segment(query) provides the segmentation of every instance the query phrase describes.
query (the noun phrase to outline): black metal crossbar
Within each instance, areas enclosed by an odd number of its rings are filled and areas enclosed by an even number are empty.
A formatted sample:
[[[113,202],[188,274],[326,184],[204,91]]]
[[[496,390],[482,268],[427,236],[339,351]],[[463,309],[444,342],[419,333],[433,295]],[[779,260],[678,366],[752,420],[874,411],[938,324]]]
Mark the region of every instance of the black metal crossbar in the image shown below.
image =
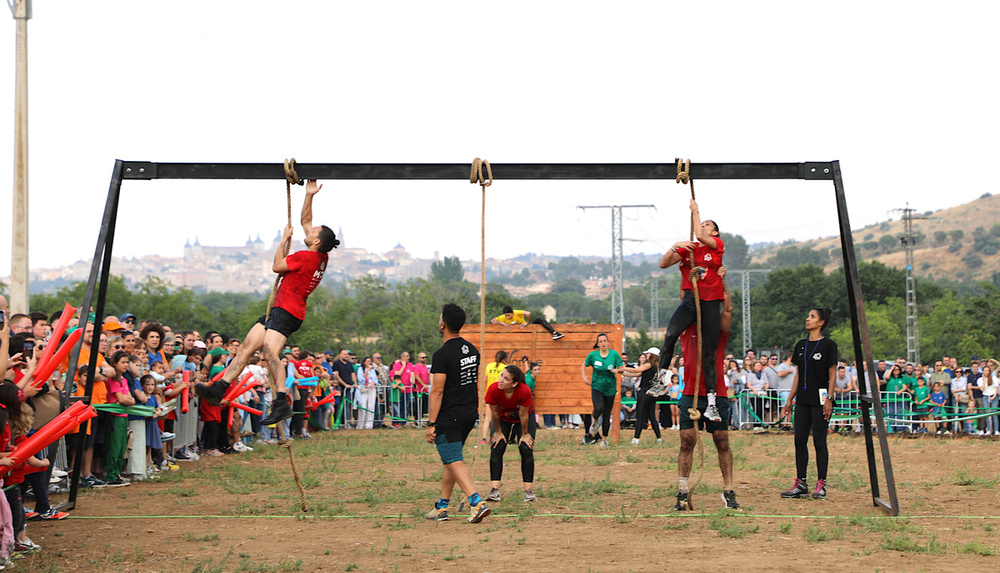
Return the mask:
[[[762,180],[779,179],[824,180],[833,182],[840,230],[855,353],[868,368],[864,375],[859,377],[860,394],[867,395],[878,388],[862,293],[839,161],[825,162],[779,163],[691,163],[689,171],[690,178],[700,180]],[[116,160],[82,309],[94,305],[96,316],[103,317],[122,181],[127,180],[182,179],[220,180],[285,179],[284,163],[176,163],[130,162]],[[494,180],[654,180],[675,179],[677,172],[676,162],[665,163],[529,164],[517,163],[491,164]],[[295,170],[301,179],[348,180],[469,180],[471,164],[338,164],[296,163]],[[873,503],[895,516],[900,513],[880,400],[861,400],[861,422],[865,435]],[[875,412],[889,501],[881,500],[870,418],[872,407]],[[73,510],[76,502],[82,464],[83,449],[78,448],[71,484],[70,498],[64,508]],[[91,353],[88,381],[83,399],[89,403],[98,353]],[[69,369],[63,403],[65,407],[69,400],[73,369]],[[80,347],[79,343],[71,357],[71,364],[77,363]]]
[[[676,163],[656,164],[613,163],[608,164],[506,164],[490,164],[496,180],[643,180],[676,179]],[[469,179],[470,164],[325,164],[295,163],[295,170],[302,179],[347,180],[438,180]],[[124,162],[122,179],[285,179],[283,164]],[[834,180],[832,162],[808,162],[804,163],[707,163],[691,164],[689,173],[693,179],[723,180],[728,179],[781,179]]]

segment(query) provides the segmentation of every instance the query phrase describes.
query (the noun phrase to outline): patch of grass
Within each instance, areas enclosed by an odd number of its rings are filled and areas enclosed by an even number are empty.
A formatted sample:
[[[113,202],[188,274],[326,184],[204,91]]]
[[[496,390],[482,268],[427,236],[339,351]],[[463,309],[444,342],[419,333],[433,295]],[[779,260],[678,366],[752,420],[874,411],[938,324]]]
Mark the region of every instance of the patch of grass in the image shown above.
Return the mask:
[[[170,495],[178,497],[191,497],[199,495],[199,492],[193,487],[183,487],[176,485],[167,490]]]
[[[403,515],[399,514],[397,522],[389,525],[388,529],[392,530],[396,530],[411,529],[415,526],[411,523],[402,523]]]
[[[690,522],[684,522],[684,523],[673,525],[666,525],[662,528],[665,530],[682,530],[686,529],[690,526]]]
[[[978,540],[972,540],[963,545],[956,547],[957,552],[961,554],[976,554],[984,556],[991,556],[996,555],[996,549],[979,542]]]
[[[758,532],[760,527],[756,525],[751,528],[743,524],[737,515],[731,511],[725,510],[724,511],[707,516],[708,527],[713,530],[717,531],[719,537],[742,538],[749,534]]]
[[[612,493],[626,493],[628,487],[625,483],[611,480],[609,470],[603,480],[593,481],[585,479],[581,480],[569,480],[560,486],[552,486],[547,489],[547,497],[554,499],[586,499],[594,496]]]
[[[788,523],[784,523],[779,526],[779,531],[784,534],[789,534],[792,528],[792,523],[790,522],[786,522]]]
[[[456,545],[450,549],[449,554],[443,557],[443,561],[456,561],[454,560],[465,558],[465,554],[455,555],[455,551],[459,546]]]
[[[975,486],[983,488],[994,488],[1000,481],[1000,477],[987,478],[973,475],[968,467],[964,467],[957,469],[953,481],[954,485],[965,486]]]
[[[595,466],[607,466],[616,462],[620,456],[618,452],[606,454],[595,453],[587,457],[588,464]]]
[[[932,535],[930,540],[924,545],[921,545],[919,541],[913,539],[908,535],[904,533],[885,533],[879,544],[880,549],[911,553],[939,554],[944,552],[944,545],[937,541],[936,536]]]
[[[848,518],[848,523],[852,526],[859,527],[866,532],[898,532],[919,533],[923,530],[918,526],[913,525],[906,519],[883,517],[852,516]]]
[[[345,566],[344,570],[347,571],[355,571],[359,569],[359,568],[358,564],[352,563]]]
[[[219,539],[219,534],[208,534],[200,536],[195,535],[189,532],[186,532],[186,540],[192,542],[202,542],[215,541]]]
[[[845,532],[844,527],[819,527],[809,526],[803,538],[808,542],[815,543],[833,540],[838,540],[843,539]],[[791,528],[790,522],[787,528]]]
[[[630,452],[626,452],[625,461],[631,464],[639,463],[643,461],[643,458]]]

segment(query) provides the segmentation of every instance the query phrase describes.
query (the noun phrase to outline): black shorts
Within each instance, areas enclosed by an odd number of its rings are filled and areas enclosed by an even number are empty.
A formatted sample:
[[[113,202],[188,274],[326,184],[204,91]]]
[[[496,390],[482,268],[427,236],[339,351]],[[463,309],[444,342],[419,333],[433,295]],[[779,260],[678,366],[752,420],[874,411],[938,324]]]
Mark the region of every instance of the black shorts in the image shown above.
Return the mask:
[[[274,330],[282,334],[287,338],[301,327],[303,321],[295,317],[285,310],[279,307],[273,307],[270,314],[270,318],[265,321],[267,315],[262,315],[257,322],[263,325],[269,330]]]
[[[463,444],[475,426],[477,419],[474,418],[470,420],[455,420],[445,421],[439,420],[436,429],[436,434],[445,436],[448,442],[459,442]]]
[[[698,427],[705,430],[710,433],[717,431],[725,431],[729,429],[731,418],[730,403],[728,399],[724,398],[717,399],[716,404],[719,413],[722,420],[721,422],[714,422],[708,421],[704,415],[708,405],[708,400],[707,396],[700,396],[698,402],[698,409],[702,414],[698,421]],[[695,425],[694,421],[690,419],[690,414],[687,410],[691,409],[694,403],[694,397],[691,395],[682,395],[679,401],[679,415],[680,421],[679,426],[681,430],[688,429],[693,429]]]

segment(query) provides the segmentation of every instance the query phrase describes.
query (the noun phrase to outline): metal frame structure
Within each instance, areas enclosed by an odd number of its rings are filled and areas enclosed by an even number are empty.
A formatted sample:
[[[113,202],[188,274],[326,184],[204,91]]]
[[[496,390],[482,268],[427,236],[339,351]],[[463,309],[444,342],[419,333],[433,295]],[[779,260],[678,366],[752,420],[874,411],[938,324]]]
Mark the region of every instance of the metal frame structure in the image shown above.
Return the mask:
[[[860,385],[862,421],[865,436],[873,504],[897,516],[899,509],[882,408],[878,396],[878,387],[843,182],[839,161],[792,163],[691,163],[689,173],[691,178],[698,180],[793,179],[833,182],[840,233],[852,327],[854,351],[860,362],[868,364],[866,376],[859,377]],[[116,160],[113,172],[82,309],[94,305],[96,317],[104,316],[121,188],[124,180],[179,179],[282,180],[286,178],[283,163],[159,163]],[[498,180],[675,180],[676,163],[636,164],[492,164],[493,177]],[[300,178],[334,180],[469,180],[469,164],[332,164],[298,163],[295,168]],[[881,499],[871,426],[868,422],[872,405],[875,413],[889,501]],[[77,452],[77,459],[72,476],[70,500],[64,507],[71,509],[75,506],[83,454],[82,449]],[[89,402],[97,359],[97,352],[90,355],[88,382],[82,399]],[[71,364],[77,363],[80,345],[71,356]],[[71,384],[67,383],[64,405],[68,402]],[[67,375],[67,382],[73,380],[71,368]]]

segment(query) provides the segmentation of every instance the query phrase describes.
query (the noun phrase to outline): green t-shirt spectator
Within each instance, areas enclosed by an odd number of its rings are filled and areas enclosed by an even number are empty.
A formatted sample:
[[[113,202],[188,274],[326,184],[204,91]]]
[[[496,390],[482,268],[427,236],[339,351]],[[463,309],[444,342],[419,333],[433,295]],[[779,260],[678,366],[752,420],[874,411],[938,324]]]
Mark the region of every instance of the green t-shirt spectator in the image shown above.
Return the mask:
[[[894,378],[889,378],[886,382],[885,392],[887,393],[886,400],[889,402],[896,402],[904,400],[904,395],[896,393],[902,389],[909,379],[915,383],[915,379],[908,377],[896,377]]]
[[[525,373],[525,385],[530,389],[532,393],[534,393],[535,387],[535,381],[530,371]]]
[[[609,348],[607,356],[602,357],[599,350],[592,351],[587,357],[585,361],[585,366],[589,366],[593,368],[592,373],[592,388],[599,391],[606,396],[611,396],[617,393],[616,373],[610,371],[624,365],[619,352]]]

